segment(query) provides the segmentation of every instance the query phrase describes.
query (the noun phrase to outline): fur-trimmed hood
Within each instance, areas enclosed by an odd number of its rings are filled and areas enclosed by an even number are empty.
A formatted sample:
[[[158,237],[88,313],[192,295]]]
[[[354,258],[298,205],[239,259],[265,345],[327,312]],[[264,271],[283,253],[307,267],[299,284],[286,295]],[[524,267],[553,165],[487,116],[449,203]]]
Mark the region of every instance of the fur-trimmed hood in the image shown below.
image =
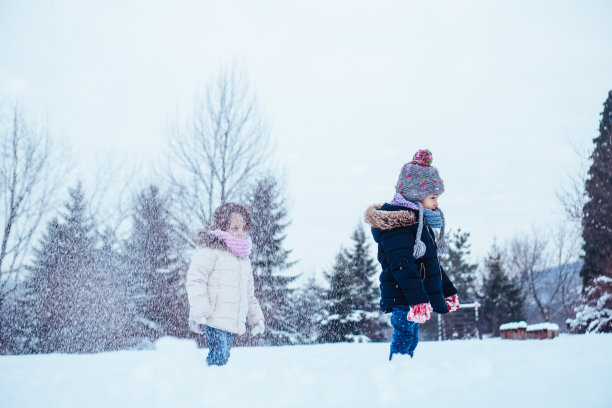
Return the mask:
[[[200,229],[196,231],[195,242],[198,247],[207,247],[213,249],[217,249],[226,251],[231,252],[230,249],[224,241],[223,239],[217,236],[210,231]]]
[[[409,208],[401,211],[387,211],[381,210],[383,204],[374,204],[376,205],[369,206],[364,215],[364,221],[373,227],[382,231],[418,224],[417,213]]]

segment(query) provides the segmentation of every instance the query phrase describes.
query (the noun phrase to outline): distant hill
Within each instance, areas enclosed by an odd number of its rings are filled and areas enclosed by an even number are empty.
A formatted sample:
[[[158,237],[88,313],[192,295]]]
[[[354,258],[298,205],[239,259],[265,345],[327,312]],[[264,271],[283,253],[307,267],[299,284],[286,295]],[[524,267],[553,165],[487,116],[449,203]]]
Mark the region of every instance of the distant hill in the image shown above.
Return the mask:
[[[558,278],[559,268],[553,267],[542,271],[541,279],[536,286],[542,300],[548,302],[552,295]],[[565,319],[575,317],[572,307],[564,309],[561,303],[561,295],[557,294],[552,305],[553,310],[558,312],[551,317],[551,322],[559,324],[560,331],[567,332]],[[579,275],[583,262],[579,261],[567,266],[572,270],[568,278],[568,286],[574,289],[574,294],[579,294],[582,286],[582,280]],[[545,322],[531,294],[528,294],[526,300],[526,307],[527,321],[529,324]]]

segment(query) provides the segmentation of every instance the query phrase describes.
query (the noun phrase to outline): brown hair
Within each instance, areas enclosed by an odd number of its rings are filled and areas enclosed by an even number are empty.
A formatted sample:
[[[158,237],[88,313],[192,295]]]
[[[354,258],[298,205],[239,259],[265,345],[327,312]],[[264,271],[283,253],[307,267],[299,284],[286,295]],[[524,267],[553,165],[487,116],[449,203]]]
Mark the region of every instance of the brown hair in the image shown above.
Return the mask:
[[[252,227],[252,218],[249,210],[243,205],[236,203],[229,202],[223,204],[216,209],[213,214],[213,224],[211,229],[218,229],[226,232],[230,225],[230,215],[233,213],[238,213],[244,218],[245,224],[245,232],[247,233],[251,231]]]

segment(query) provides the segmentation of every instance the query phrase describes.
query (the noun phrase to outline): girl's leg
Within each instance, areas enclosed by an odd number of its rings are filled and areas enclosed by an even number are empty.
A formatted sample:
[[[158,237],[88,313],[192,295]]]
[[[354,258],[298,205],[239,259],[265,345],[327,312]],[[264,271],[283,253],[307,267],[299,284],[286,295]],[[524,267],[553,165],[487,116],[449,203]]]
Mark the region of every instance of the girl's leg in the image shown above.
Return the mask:
[[[407,354],[412,357],[415,349],[418,343],[418,334],[419,324],[411,321],[407,320],[407,314],[409,310],[409,307],[405,306],[394,307],[391,318],[391,323],[394,329],[391,341],[389,360],[391,360],[394,354]]]
[[[229,359],[231,346],[233,342],[234,334],[221,330],[206,326],[206,331],[209,341],[209,353],[207,357],[207,361],[208,365],[225,365]]]
[[[222,343],[221,352],[221,360],[222,364],[220,365],[225,365],[229,359],[230,355],[230,351],[233,341],[235,335],[236,334],[224,331],[221,331],[221,345]]]
[[[409,348],[408,350],[408,354],[412,357],[415,350],[419,341],[418,332],[419,332],[420,324],[418,323],[411,322],[409,323],[413,323],[414,330],[412,338],[412,343]]]
[[[206,333],[208,337],[209,352],[206,360],[208,365],[215,365],[219,359],[220,341],[218,331],[219,330],[206,326]]]

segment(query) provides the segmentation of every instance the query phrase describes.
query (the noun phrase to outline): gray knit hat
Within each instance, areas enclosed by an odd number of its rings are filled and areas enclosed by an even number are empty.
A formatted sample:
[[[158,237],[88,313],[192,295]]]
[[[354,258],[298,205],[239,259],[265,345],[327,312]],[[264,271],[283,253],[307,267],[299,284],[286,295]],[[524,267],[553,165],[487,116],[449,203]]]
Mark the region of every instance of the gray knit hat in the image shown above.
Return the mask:
[[[415,240],[414,257],[418,258],[422,257],[425,253],[426,248],[421,239],[423,224],[423,214],[424,210],[421,201],[431,194],[441,194],[445,191],[443,181],[439,175],[437,168],[431,166],[432,160],[432,153],[428,150],[420,150],[415,153],[412,161],[405,164],[402,168],[395,188],[397,193],[407,201],[417,205],[419,209],[419,221],[417,233]],[[442,210],[438,208],[443,221],[438,244],[438,254],[446,253],[448,250],[444,237],[445,227],[445,219]]]

